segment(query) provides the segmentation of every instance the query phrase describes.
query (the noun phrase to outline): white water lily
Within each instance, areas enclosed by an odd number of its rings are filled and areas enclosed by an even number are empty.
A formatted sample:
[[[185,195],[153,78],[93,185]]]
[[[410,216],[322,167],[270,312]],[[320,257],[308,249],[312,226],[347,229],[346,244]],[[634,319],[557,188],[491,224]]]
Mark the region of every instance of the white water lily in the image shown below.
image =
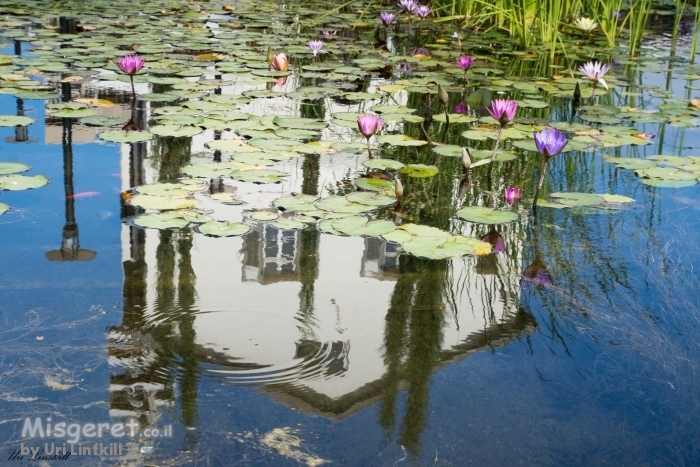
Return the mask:
[[[599,25],[595,21],[589,18],[582,17],[577,19],[574,23],[578,28],[586,32],[590,32],[596,29]]]

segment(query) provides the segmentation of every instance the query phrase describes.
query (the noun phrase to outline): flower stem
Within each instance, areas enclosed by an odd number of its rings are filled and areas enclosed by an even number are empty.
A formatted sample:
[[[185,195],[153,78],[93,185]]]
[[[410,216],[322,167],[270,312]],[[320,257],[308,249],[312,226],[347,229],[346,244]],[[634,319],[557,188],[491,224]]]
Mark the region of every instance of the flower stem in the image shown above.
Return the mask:
[[[537,203],[539,196],[544,180],[548,164],[550,158],[545,158],[545,160],[537,188],[535,194],[533,202],[533,213],[534,225],[537,226],[537,214],[536,216]]]
[[[594,105],[595,101],[594,102],[595,97],[595,93],[597,82],[598,81],[594,81],[593,84],[591,97],[590,104],[592,106]]]
[[[490,183],[492,171],[496,156],[496,154],[498,150],[500,141],[502,136],[503,127],[502,125],[499,129],[497,137],[495,146],[492,154],[491,159],[489,166],[487,177]]]
[[[408,12],[407,23],[407,34],[409,42],[410,43],[411,25],[411,16],[410,12]]]
[[[366,138],[367,143],[367,147],[368,151],[369,159],[371,159],[373,158],[371,150],[370,142],[369,138]]]

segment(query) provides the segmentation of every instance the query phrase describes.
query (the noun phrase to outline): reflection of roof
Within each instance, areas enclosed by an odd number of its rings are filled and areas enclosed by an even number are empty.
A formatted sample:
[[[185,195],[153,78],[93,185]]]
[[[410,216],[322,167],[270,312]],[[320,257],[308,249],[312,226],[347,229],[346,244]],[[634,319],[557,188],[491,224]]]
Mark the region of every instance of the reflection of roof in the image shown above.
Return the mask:
[[[269,225],[258,223],[253,228],[244,238],[244,243],[242,249],[244,255],[242,272],[244,281],[256,281],[264,285],[284,281],[298,281],[299,277],[298,262],[299,264],[298,251],[299,236],[297,230],[282,230]]]

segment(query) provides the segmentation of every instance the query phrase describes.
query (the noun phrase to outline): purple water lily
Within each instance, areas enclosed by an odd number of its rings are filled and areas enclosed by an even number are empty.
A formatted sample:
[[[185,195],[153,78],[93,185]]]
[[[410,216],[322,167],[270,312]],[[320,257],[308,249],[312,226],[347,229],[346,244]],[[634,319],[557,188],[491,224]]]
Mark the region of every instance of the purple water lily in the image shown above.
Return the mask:
[[[461,55],[457,60],[457,64],[460,68],[466,72],[471,66],[473,61],[473,57],[469,56]]]
[[[515,187],[511,185],[504,190],[504,197],[505,203],[510,205],[514,204],[520,200],[522,196],[522,189]]]
[[[423,47],[419,48],[415,48],[412,52],[411,55],[414,56],[430,56],[430,52],[425,48],[421,48]]]
[[[418,5],[413,11],[414,14],[422,18],[429,16],[432,11],[431,7],[427,5]]]
[[[137,55],[127,55],[120,58],[117,62],[117,66],[126,74],[130,76],[134,75],[142,68],[146,61]]]
[[[603,77],[610,69],[612,65],[606,64],[602,64],[596,61],[590,61],[583,65],[577,69],[584,74],[588,78],[592,80],[597,83],[600,83],[607,91],[608,87],[606,82]]]
[[[324,29],[323,31],[322,29],[322,35],[325,36],[334,36],[337,34],[337,30],[334,30],[332,31]]]
[[[396,14],[388,12],[382,12],[380,15],[381,20],[385,27],[388,27],[394,20],[396,16]]]
[[[506,127],[504,126],[513,120],[518,106],[517,102],[509,99],[496,99],[491,102],[491,108],[486,107],[486,109],[492,117],[500,123],[501,127]]]
[[[538,132],[533,133],[537,149],[547,159],[558,155],[564,148],[568,142],[564,133],[552,128],[545,128]]]
[[[410,13],[414,11],[418,6],[418,2],[415,0],[400,0],[398,4],[399,7],[405,11]]]
[[[469,111],[469,107],[463,102],[458,102],[454,107],[454,113],[462,115],[467,114]]]
[[[407,63],[402,63],[397,65],[397,70],[404,73],[411,73],[413,70],[411,65]]]
[[[321,50],[324,45],[324,42],[320,40],[313,40],[309,42],[308,46],[311,50],[313,53],[314,57],[316,57],[318,52]]]

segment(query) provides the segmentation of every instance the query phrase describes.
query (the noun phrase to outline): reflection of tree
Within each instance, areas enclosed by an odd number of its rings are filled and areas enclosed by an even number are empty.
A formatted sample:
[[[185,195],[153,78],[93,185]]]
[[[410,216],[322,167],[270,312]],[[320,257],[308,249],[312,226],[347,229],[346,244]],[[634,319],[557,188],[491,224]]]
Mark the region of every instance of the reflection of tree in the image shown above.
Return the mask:
[[[403,378],[408,384],[408,394],[406,411],[399,436],[399,442],[413,454],[418,456],[420,449],[420,436],[425,427],[425,414],[428,404],[428,386],[431,375],[438,361],[440,351],[442,347],[445,306],[444,293],[446,280],[449,272],[448,261],[426,260],[405,255],[401,259],[398,278],[386,317],[384,345],[384,362],[387,369],[386,375],[387,381],[380,408],[379,423],[386,431],[387,437],[391,437],[395,423],[396,400],[399,389],[399,380]]]
[[[154,139],[152,155],[152,160],[153,168],[159,171],[159,181],[164,182],[168,182],[175,181],[180,175],[180,169],[190,161],[191,153],[191,145],[192,139],[183,137],[165,137],[159,136]]]

